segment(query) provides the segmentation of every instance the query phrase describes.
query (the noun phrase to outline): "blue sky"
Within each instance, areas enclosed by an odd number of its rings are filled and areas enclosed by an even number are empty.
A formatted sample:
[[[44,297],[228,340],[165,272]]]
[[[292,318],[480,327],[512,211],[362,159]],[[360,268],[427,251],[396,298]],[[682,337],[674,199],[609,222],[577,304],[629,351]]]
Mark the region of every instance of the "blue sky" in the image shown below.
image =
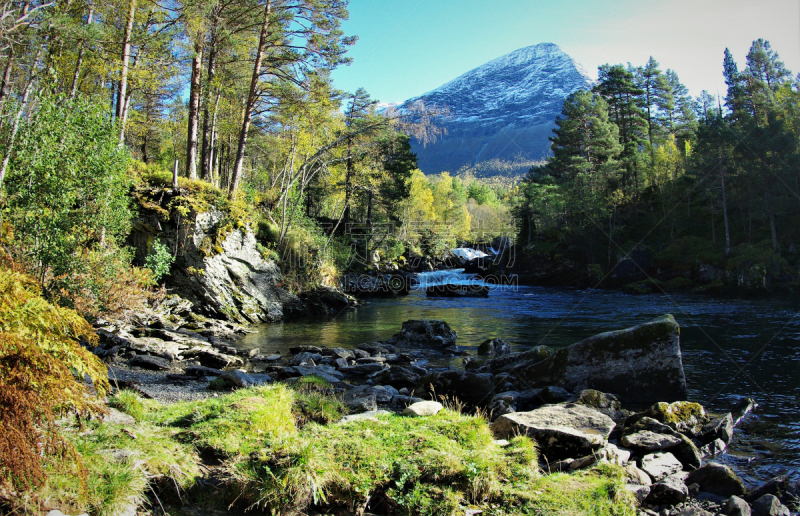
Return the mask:
[[[662,71],[672,67],[695,97],[703,89],[724,95],[725,87],[721,72],[724,49],[728,46],[742,69],[751,42],[758,38],[768,39],[788,68],[796,75],[800,70],[800,0],[350,0],[350,19],[343,26],[348,35],[359,35],[359,40],[349,53],[354,62],[333,72],[336,86],[349,92],[363,86],[374,98],[384,102],[399,102],[428,91],[483,63],[522,47],[544,42],[556,43],[596,78],[597,66],[606,63],[643,65],[650,55],[661,63]]]

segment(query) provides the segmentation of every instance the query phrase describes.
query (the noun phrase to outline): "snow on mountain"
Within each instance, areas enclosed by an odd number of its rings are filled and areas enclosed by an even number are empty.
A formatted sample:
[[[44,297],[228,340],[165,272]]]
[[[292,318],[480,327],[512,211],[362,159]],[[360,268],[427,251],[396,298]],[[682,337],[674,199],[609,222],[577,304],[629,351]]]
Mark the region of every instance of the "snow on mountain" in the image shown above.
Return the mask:
[[[544,43],[520,49],[486,63],[419,97],[407,101],[402,105],[407,106],[420,99],[427,105],[446,109],[446,114],[437,118],[437,124],[446,128],[446,134],[434,143],[424,146],[415,142],[413,146],[418,155],[421,169],[428,174],[444,171],[456,172],[463,167],[496,160],[507,161],[530,161],[544,158],[549,152],[549,139],[556,117],[560,114],[564,99],[574,91],[591,88],[594,81],[579,64],[553,43]]]

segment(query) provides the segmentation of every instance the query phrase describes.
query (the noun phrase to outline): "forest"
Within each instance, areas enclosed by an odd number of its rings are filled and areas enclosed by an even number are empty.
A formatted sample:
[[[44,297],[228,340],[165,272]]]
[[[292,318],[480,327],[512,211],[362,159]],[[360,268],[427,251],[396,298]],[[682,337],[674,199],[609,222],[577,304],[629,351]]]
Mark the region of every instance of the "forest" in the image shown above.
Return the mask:
[[[800,191],[800,131],[800,76],[793,78],[767,40],[754,40],[741,71],[729,49],[725,49],[721,65],[728,88],[724,98],[715,98],[704,90],[698,98],[691,98],[673,70],[662,71],[653,57],[643,66],[604,65],[599,68],[599,82],[592,90],[573,93],[565,102],[551,141],[553,154],[546,164],[532,168],[517,188],[513,209],[518,221],[518,243],[559,253],[605,273],[636,250],[656,253],[656,265],[686,273],[669,278],[674,288],[691,286],[690,271],[699,265],[755,277],[757,283],[798,283],[797,252]]]

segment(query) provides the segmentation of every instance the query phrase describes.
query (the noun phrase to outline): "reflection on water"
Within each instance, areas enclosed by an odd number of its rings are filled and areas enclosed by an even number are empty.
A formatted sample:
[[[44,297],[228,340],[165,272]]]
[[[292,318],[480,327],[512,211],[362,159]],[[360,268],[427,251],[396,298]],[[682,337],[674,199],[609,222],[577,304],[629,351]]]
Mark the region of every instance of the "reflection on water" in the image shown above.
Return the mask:
[[[699,401],[713,411],[728,411],[742,395],[755,398],[761,407],[737,429],[730,452],[719,460],[734,466],[750,484],[777,474],[800,470],[800,321],[798,307],[787,301],[765,300],[721,300],[690,296],[644,295],[634,296],[612,291],[506,286],[493,287],[488,298],[427,298],[421,289],[433,282],[449,281],[440,272],[421,275],[421,284],[408,297],[370,300],[369,304],[326,321],[305,321],[264,325],[241,342],[242,347],[259,347],[267,351],[285,351],[289,346],[303,344],[346,347],[389,338],[409,319],[443,319],[458,332],[458,344],[472,351],[486,338],[501,337],[520,351],[539,344],[562,347],[597,333],[635,325],[666,313],[672,313],[681,325],[681,340],[690,399]],[[456,281],[466,281],[465,275],[456,275]]]

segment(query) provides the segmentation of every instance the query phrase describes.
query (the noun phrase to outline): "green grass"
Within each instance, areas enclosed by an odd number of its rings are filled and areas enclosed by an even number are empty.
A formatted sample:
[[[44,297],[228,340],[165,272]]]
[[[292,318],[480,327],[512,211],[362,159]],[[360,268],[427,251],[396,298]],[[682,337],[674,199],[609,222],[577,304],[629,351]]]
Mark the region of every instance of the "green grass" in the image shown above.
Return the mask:
[[[83,458],[89,479],[83,490],[69,461],[54,460],[49,470],[50,477],[43,493],[55,505],[72,513],[111,514],[130,503],[149,503],[153,510],[161,503],[172,514],[185,502],[201,508],[223,510],[256,508],[277,514],[303,513],[312,506],[333,512],[358,510],[369,500],[380,500],[399,515],[461,515],[467,508],[480,509],[487,515],[533,514],[635,515],[633,500],[623,488],[624,476],[620,468],[605,466],[574,474],[542,475],[538,468],[535,444],[525,436],[514,437],[506,447],[497,446],[485,419],[446,409],[432,417],[418,418],[390,415],[342,424],[336,423],[346,411],[341,401],[332,395],[328,383],[312,379],[290,387],[282,384],[243,389],[203,400],[162,405],[124,390],[111,398],[109,404],[135,417],[136,424],[128,427],[92,422],[65,432]],[[197,481],[204,477],[217,487],[212,491]]]

